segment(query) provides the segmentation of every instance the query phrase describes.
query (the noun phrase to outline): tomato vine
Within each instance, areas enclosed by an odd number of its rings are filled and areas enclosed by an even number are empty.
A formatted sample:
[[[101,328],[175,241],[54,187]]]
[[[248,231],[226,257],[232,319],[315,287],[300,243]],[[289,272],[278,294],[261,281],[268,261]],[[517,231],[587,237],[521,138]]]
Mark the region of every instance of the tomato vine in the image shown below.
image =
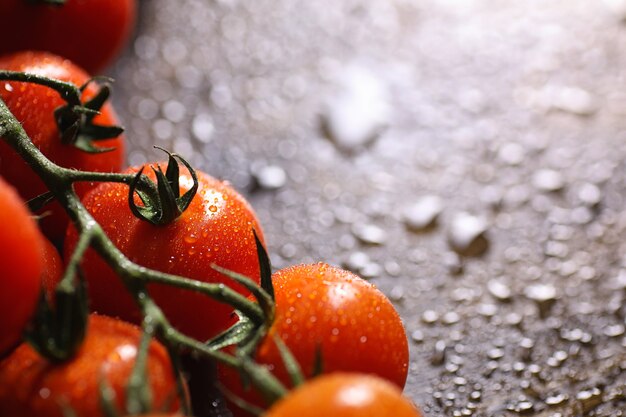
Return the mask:
[[[144,323],[149,323],[150,331],[173,352],[192,351],[240,371],[271,402],[281,398],[288,390],[264,367],[253,362],[249,355],[265,335],[273,319],[273,311],[271,283],[268,276],[270,269],[267,265],[262,265],[264,290],[246,277],[223,270],[220,271],[251,290],[261,303],[252,301],[225,285],[202,282],[144,267],[132,261],[115,246],[82,203],[73,189],[73,184],[80,181],[115,182],[139,188],[146,193],[155,195],[158,191],[157,186],[144,175],[79,171],[62,167],[48,160],[34,144],[4,102],[0,98],[0,137],[19,154],[40,177],[52,195],[64,208],[80,235],[79,242],[70,259],[61,282],[56,289],[57,295],[64,294],[69,297],[81,297],[79,264],[86,249],[92,247],[119,276],[139,307],[144,317]],[[170,324],[160,307],[155,303],[146,290],[147,283],[160,283],[183,289],[189,289],[234,307],[242,319],[230,329],[206,343],[183,334]],[[0,80],[31,82],[49,87],[57,91],[69,104],[80,107],[80,89],[72,84],[34,75],[0,70]],[[222,347],[239,343],[240,347],[234,354],[223,352]],[[268,262],[267,256],[258,238],[259,258]],[[57,353],[53,358],[59,360],[71,356],[73,348],[69,352]],[[80,339],[82,333],[75,330],[74,335]],[[69,345],[78,345],[79,340]]]

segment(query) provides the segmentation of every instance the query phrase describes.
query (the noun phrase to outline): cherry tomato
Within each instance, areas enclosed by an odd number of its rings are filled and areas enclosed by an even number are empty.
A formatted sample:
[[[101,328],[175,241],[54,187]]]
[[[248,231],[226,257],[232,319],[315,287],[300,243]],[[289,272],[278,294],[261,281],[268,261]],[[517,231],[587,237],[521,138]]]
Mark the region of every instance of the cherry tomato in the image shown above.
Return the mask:
[[[263,240],[261,228],[256,216],[248,202],[228,184],[217,180],[201,172],[197,172],[199,185],[197,193],[189,206],[179,218],[166,226],[155,226],[136,217],[131,213],[128,202],[128,186],[119,184],[103,183],[87,194],[83,199],[83,203],[116,246],[133,261],[145,267],[202,281],[229,285],[244,294],[249,293],[226,277],[211,268],[212,263],[248,276],[257,282],[261,279],[253,228]],[[148,287],[150,293],[172,324],[181,331],[200,340],[206,340],[223,330],[232,322],[233,308],[192,291],[154,284]],[[132,321],[138,321],[140,317],[134,302],[116,275],[95,252],[89,250],[83,258],[82,269],[87,280],[92,310]],[[77,236],[74,227],[70,225],[66,239],[65,258],[70,257],[77,240]],[[181,170],[180,181],[181,195],[192,186],[193,180],[187,171]],[[146,173],[154,179],[154,173],[148,168]],[[137,172],[139,168],[132,168],[127,172]]]
[[[43,269],[43,259],[42,259],[44,240],[28,210],[14,188],[9,185],[0,176],[0,224],[4,225],[0,229],[0,357],[19,342],[24,327],[34,311],[41,287],[41,281],[40,277]]]
[[[13,0],[3,0],[0,4],[0,16],[11,16],[4,20],[0,30],[0,38],[11,40],[1,43],[0,54],[4,54],[24,50],[36,50],[47,51],[60,55],[73,61],[91,73],[98,73],[117,56],[128,39],[134,26],[136,10],[136,0],[67,0],[66,4],[60,7],[43,4],[43,1]]]
[[[34,144],[52,161],[64,167],[103,172],[119,171],[122,167],[124,155],[124,146],[123,137],[98,141],[94,146],[103,147],[114,147],[115,150],[103,153],[93,154],[82,151],[70,144],[62,144],[53,112],[57,108],[65,104],[58,93],[46,87],[28,83],[0,82],[0,96],[13,114],[21,123]],[[28,72],[73,83],[81,87],[89,78],[88,74],[67,60],[47,53],[26,52],[0,58],[0,69]],[[0,175],[17,188],[21,196],[26,200],[33,198],[47,190],[44,184],[30,168],[7,144],[0,140]],[[54,203],[45,207],[43,211],[50,211],[52,214],[43,218],[41,224],[45,234],[51,239],[55,241],[62,237],[67,226],[68,219],[60,205]],[[103,125],[115,125],[119,124],[111,106],[106,103],[93,123]],[[83,99],[87,100],[95,95],[98,89],[91,83],[83,94]],[[78,183],[75,189],[81,196],[94,185]]]
[[[400,317],[389,300],[374,286],[350,272],[322,263],[293,266],[276,272],[272,278],[275,290],[276,316],[268,335],[259,346],[256,353],[256,361],[268,365],[273,374],[289,387],[291,382],[273,338],[279,336],[300,364],[306,377],[313,375],[317,347],[321,349],[324,374],[340,371],[374,374],[387,380],[402,388],[405,384],[408,368],[408,343]],[[224,367],[220,367],[222,382],[227,389],[251,403],[262,406],[261,397],[252,391],[244,391],[237,373]]]
[[[324,375],[309,381],[289,394],[273,406],[264,416],[269,417],[317,417],[322,416],[345,417],[362,417],[366,416],[379,417],[422,417],[421,413],[402,395],[398,387],[383,379],[369,375],[340,373]]]
[[[44,417],[63,417],[62,405],[69,406],[79,416],[103,416],[100,401],[100,381],[104,379],[115,392],[118,410],[124,409],[125,401],[125,391],[129,377],[134,365],[141,334],[140,329],[133,325],[114,319],[103,316],[92,315],[89,319],[87,334],[83,344],[75,357],[68,362],[58,364],[50,362],[41,356],[27,344],[22,344],[9,356],[0,362],[0,414],[4,416],[21,417],[39,416]],[[147,371],[154,409],[177,410],[176,381],[167,351],[160,343],[153,341],[149,347],[148,354]]]
[[[44,243],[43,248],[43,270],[41,275],[41,279],[43,287],[46,291],[49,297],[53,298],[54,291],[56,285],[61,279],[64,269],[60,254],[50,241],[46,239],[43,239]]]

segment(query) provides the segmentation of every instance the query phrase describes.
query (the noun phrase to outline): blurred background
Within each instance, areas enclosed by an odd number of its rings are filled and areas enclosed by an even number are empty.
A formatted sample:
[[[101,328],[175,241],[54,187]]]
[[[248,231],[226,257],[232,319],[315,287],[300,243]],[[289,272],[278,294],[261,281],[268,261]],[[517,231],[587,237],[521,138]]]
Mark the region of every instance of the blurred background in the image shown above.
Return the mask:
[[[375,284],[390,297],[403,318],[411,345],[410,374],[405,392],[430,416],[623,416],[626,412],[626,242],[625,182],[626,130],[626,1],[622,0],[323,0],[309,1],[271,0],[150,0],[141,2],[140,19],[133,43],[111,73],[117,79],[114,98],[127,129],[130,165],[162,157],[151,145],[173,149],[210,174],[231,182],[250,199],[263,225],[275,269],[301,262],[323,261],[349,268]]]

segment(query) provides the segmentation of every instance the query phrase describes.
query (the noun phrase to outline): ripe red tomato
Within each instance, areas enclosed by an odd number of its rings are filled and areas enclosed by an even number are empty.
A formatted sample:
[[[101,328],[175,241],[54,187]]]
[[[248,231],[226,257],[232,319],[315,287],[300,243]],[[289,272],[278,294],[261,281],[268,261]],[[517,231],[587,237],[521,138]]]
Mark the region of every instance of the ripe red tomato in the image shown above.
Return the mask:
[[[94,146],[101,147],[115,147],[113,151],[96,154],[91,154],[80,150],[70,144],[62,144],[53,112],[57,108],[65,104],[58,93],[46,87],[28,83],[0,82],[0,96],[5,102],[12,113],[18,119],[33,142],[50,160],[64,167],[93,171],[107,172],[118,171],[122,168],[124,153],[123,137],[98,141]],[[88,74],[67,60],[47,53],[31,52],[24,52],[0,58],[0,69],[33,73],[73,83],[81,87],[89,78]],[[7,144],[0,140],[0,175],[17,188],[21,196],[26,200],[33,198],[47,190],[44,184],[30,168]],[[54,203],[45,207],[43,211],[50,211],[52,214],[43,218],[41,224],[45,234],[52,240],[57,240],[62,237],[67,226],[68,219],[60,205]],[[100,115],[94,117],[94,123],[102,125],[115,125],[119,124],[111,106],[105,103]],[[98,91],[96,85],[90,84],[83,93],[83,100],[91,99]],[[94,186],[86,183],[78,183],[75,187],[80,196]],[[16,21],[13,17],[7,21]]]
[[[211,268],[212,263],[245,275],[259,282],[260,273],[253,228],[263,240],[261,227],[249,203],[228,184],[198,171],[199,188],[190,205],[178,219],[164,226],[155,226],[136,217],[131,212],[128,202],[128,186],[119,184],[103,183],[87,194],[83,199],[83,203],[116,246],[133,261],[145,267],[206,282],[223,283],[237,289],[243,294],[249,294],[245,289]],[[232,320],[233,308],[192,291],[156,284],[148,286],[150,293],[172,324],[186,334],[201,340],[206,340],[225,329]],[[92,310],[132,321],[140,320],[137,307],[117,276],[94,251],[89,250],[83,258],[82,269],[87,280]],[[69,226],[66,241],[65,258],[70,257],[77,240],[77,236],[74,226]],[[193,180],[187,171],[181,170],[180,179],[181,195],[192,186]],[[154,179],[154,173],[148,168],[145,173]],[[137,172],[139,168],[132,168],[127,172]]]
[[[0,414],[4,416],[21,417],[39,416],[44,417],[63,417],[62,405],[69,406],[79,416],[103,417],[100,401],[99,383],[103,379],[115,390],[118,409],[124,409],[125,401],[125,388],[134,365],[141,334],[140,329],[133,325],[114,319],[103,316],[92,315],[89,319],[86,337],[76,356],[68,362],[58,364],[50,362],[41,356],[27,344],[22,344],[9,356],[0,362]],[[147,373],[152,396],[154,409],[166,408],[171,411],[176,411],[179,407],[176,394],[176,381],[167,351],[160,343],[152,341],[148,351]]]
[[[43,252],[43,270],[41,275],[41,279],[43,287],[46,291],[49,297],[53,299],[56,284],[60,283],[64,270],[64,266],[59,253],[49,240],[44,239]]]
[[[119,53],[127,41],[134,26],[136,10],[136,0],[69,0],[61,7],[46,5],[41,2],[22,0],[2,0],[0,4],[0,16],[6,16],[0,29],[0,37],[11,41],[1,42],[0,55],[23,50],[36,50],[47,51],[60,55],[73,61],[91,73],[102,71]]]
[[[350,272],[323,263],[292,266],[277,272],[272,277],[275,291],[276,317],[268,335],[258,347],[255,358],[257,362],[268,365],[273,374],[289,387],[290,380],[274,340],[275,335],[280,337],[300,364],[306,377],[310,377],[313,373],[317,346],[321,349],[324,374],[341,371],[374,374],[387,380],[402,388],[405,384],[408,368],[408,343],[400,317],[389,300],[374,286]],[[230,391],[250,402],[259,406],[264,403],[254,391],[244,391],[237,373],[224,367],[219,367],[223,385]]]
[[[23,328],[34,311],[41,287],[41,281],[40,276],[43,269],[43,251],[44,239],[24,203],[17,194],[16,190],[0,178],[0,224],[4,225],[0,229],[0,357],[20,341]]]
[[[306,383],[289,394],[273,406],[264,416],[269,417],[317,417],[322,416],[345,417],[362,417],[366,416],[379,417],[422,417],[421,413],[404,397],[398,387],[383,379],[369,375],[357,374],[337,373],[318,377]]]

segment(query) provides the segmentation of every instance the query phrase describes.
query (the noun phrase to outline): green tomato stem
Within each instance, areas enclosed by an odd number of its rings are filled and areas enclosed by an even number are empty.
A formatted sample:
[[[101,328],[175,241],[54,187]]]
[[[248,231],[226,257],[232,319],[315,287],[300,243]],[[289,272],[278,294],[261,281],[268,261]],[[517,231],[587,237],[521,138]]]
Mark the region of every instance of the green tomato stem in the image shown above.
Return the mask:
[[[123,283],[132,294],[140,307],[146,319],[151,321],[158,330],[159,339],[169,346],[175,346],[179,349],[189,349],[249,375],[253,383],[268,399],[275,400],[287,393],[285,387],[263,366],[251,362],[250,358],[241,358],[210,347],[199,341],[183,334],[169,324],[162,311],[145,291],[145,283],[159,283],[197,291],[217,300],[231,305],[245,315],[262,326],[268,326],[263,310],[255,303],[223,284],[209,284],[149,269],[132,262],[113,244],[104,231],[83,205],[73,189],[72,184],[78,181],[111,181],[129,184],[134,176],[123,174],[108,174],[76,171],[60,167],[48,160],[32,142],[20,124],[12,114],[2,99],[0,99],[0,137],[11,146],[38,175],[60,203],[81,235],[77,248],[69,262],[76,268],[79,259],[88,247],[92,247],[120,277]],[[41,77],[11,73],[11,80],[22,77],[26,81],[33,82],[61,90],[68,94],[78,90],[69,88],[67,84]],[[9,79],[6,72],[0,72],[0,79]]]
[[[13,71],[4,70],[0,72],[0,81],[12,81],[33,83],[51,88],[58,92],[65,101],[73,105],[81,106],[81,93],[80,89],[71,83],[57,80],[39,75],[35,74]]]

